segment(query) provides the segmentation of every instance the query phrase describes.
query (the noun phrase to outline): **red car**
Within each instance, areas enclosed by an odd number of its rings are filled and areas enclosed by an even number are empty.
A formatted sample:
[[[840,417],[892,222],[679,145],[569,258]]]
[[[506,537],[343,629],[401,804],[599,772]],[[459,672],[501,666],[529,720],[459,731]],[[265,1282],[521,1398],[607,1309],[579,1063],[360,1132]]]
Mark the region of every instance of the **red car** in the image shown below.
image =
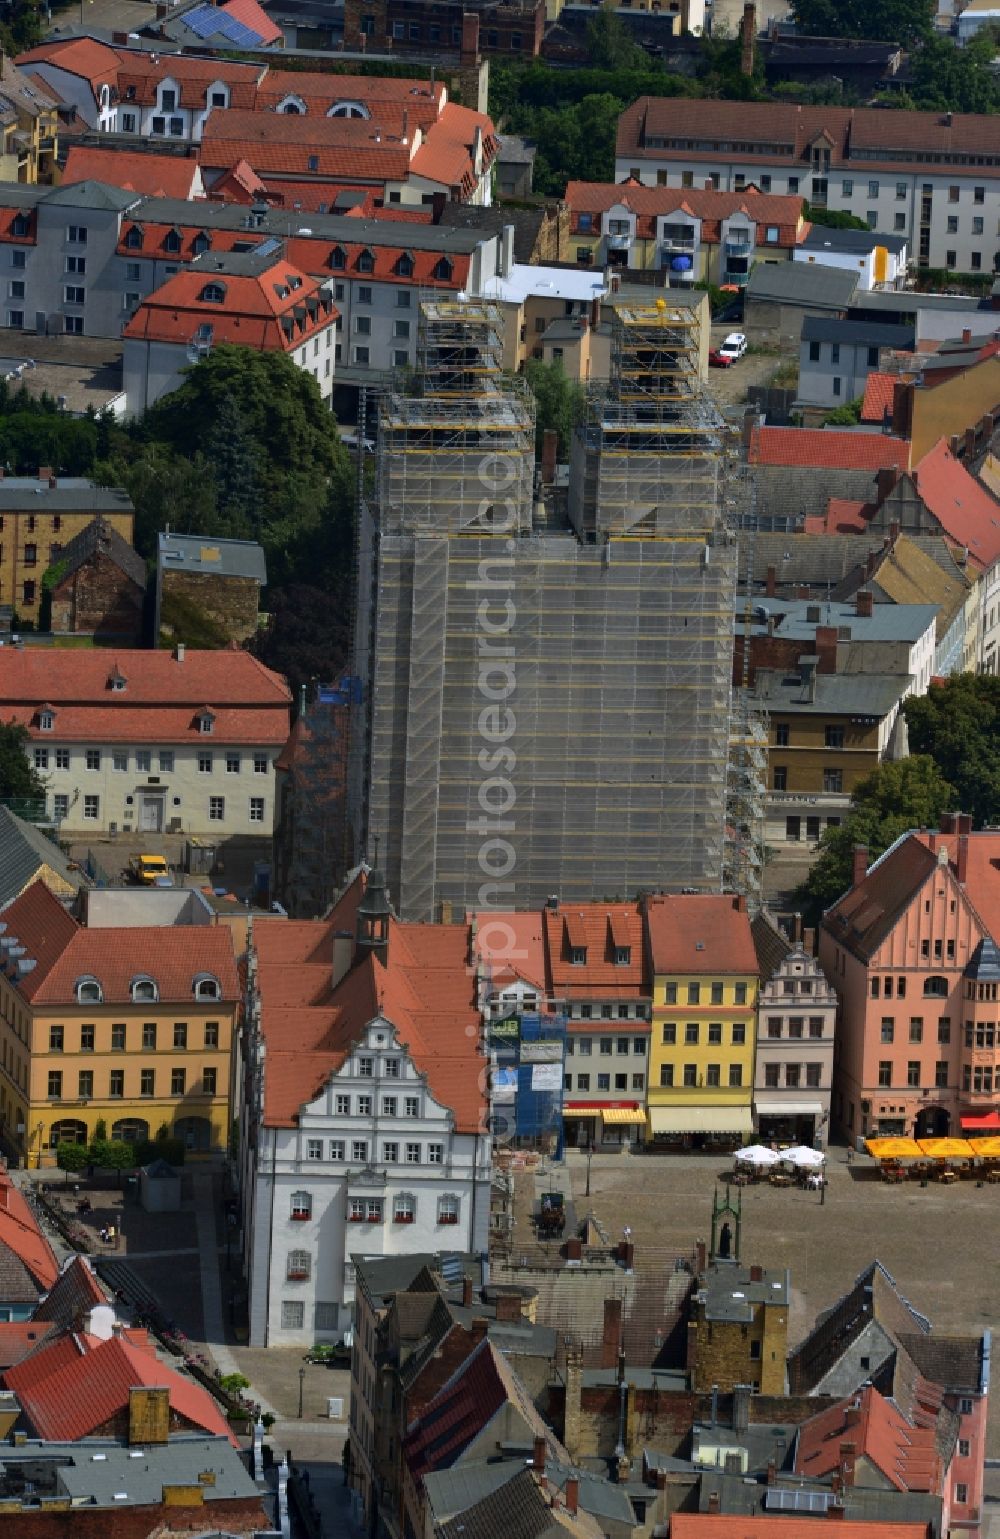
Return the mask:
[[[728,368],[732,366],[734,359],[731,355],[723,352],[719,349],[711,349],[708,354],[708,361],[710,366],[724,368]]]

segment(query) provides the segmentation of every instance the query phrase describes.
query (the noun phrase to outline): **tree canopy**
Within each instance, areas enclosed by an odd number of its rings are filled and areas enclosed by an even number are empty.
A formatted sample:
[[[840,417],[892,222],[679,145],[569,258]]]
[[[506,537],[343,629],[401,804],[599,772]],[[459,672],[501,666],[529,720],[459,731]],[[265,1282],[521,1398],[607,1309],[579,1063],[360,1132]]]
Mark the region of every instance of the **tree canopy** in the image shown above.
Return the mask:
[[[911,827],[937,827],[942,813],[955,806],[955,792],[932,759],[925,755],[915,755],[901,761],[885,763],[855,788],[849,812],[840,827],[826,830],[821,839],[818,856],[801,890],[805,904],[814,910],[824,910],[851,886],[854,847],[859,844],[867,846],[870,861],[875,859]]]
[[[14,722],[0,723],[0,800],[38,800],[44,798],[44,788],[29,760],[26,751],[30,740],[26,727]]]
[[[903,704],[912,751],[932,757],[942,776],[952,784],[955,794],[950,809],[971,813],[975,827],[1000,820],[1000,679],[989,675],[959,674],[931,687],[926,695],[909,699]]]
[[[933,0],[793,0],[792,10],[797,25],[802,32],[818,36],[884,40],[897,42],[910,46],[931,34],[934,11]]]
[[[558,435],[558,453],[561,459],[568,455],[574,427],[581,418],[585,399],[582,385],[568,378],[559,362],[547,363],[541,360],[530,359],[524,365],[524,375],[535,397],[536,415],[536,455],[541,453],[544,431],[554,428]]]

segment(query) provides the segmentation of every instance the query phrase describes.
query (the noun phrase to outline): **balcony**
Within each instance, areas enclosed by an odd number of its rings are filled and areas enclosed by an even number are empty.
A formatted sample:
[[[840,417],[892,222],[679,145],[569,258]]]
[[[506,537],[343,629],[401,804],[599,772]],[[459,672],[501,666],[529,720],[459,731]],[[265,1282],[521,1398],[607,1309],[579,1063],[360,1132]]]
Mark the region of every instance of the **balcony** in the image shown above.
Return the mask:
[[[749,273],[744,269],[735,271],[731,269],[727,268],[724,274],[724,284],[742,288],[748,284],[749,278]]]
[[[749,257],[753,249],[752,241],[742,237],[727,237],[724,243],[724,250],[727,256]]]
[[[633,237],[631,232],[608,234],[606,238],[607,246],[609,251],[627,251],[632,243]]]
[[[697,248],[697,243],[692,232],[672,235],[665,229],[661,241],[662,252],[666,255],[677,253],[694,253]]]

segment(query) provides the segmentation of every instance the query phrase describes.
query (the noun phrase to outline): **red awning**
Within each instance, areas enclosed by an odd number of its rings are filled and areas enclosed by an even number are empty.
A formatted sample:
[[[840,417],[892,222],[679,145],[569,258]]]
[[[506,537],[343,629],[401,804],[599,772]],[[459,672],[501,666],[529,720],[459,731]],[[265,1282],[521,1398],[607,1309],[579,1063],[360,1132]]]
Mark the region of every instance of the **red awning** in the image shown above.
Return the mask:
[[[994,1110],[988,1113],[964,1115],[960,1120],[963,1131],[1000,1131],[1000,1111]]]
[[[622,1100],[613,1101],[609,1100],[581,1101],[563,1100],[563,1112],[598,1111],[620,1109],[627,1110],[640,1110],[639,1102]]]

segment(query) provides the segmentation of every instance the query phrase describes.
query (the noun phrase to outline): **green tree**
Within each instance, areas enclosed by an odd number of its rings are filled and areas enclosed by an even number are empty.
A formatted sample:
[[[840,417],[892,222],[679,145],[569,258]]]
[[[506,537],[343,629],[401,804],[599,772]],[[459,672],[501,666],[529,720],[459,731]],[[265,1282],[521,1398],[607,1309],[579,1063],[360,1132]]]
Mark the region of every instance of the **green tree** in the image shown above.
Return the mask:
[[[984,29],[961,49],[949,38],[934,35],[927,37],[913,55],[911,65],[912,83],[910,88],[914,105],[924,110],[987,113],[996,111],[1000,104],[1000,87],[993,67],[996,45],[991,29]]]
[[[870,862],[883,853],[895,840],[912,827],[937,827],[942,813],[954,804],[954,792],[930,756],[916,755],[900,761],[885,763],[856,787],[851,799],[851,808],[840,827],[827,830],[820,839],[819,854],[802,889],[802,898],[811,909],[825,909],[850,887],[854,847],[859,844],[867,846]]]
[[[952,676],[940,684],[933,684],[926,695],[905,701],[904,712],[912,751],[932,757],[942,776],[953,784],[955,795],[950,809],[970,813],[977,828],[1000,820],[1000,678],[966,673]]]
[[[0,723],[0,801],[12,800],[43,800],[45,793],[44,787],[27,757],[27,750],[30,741],[27,727],[15,722]]]
[[[258,483],[258,451],[245,424],[241,410],[232,394],[226,391],[219,401],[205,455],[211,470],[214,486],[217,530],[221,536],[246,539],[258,536],[261,517],[261,504]]]
[[[70,1173],[79,1173],[90,1164],[90,1155],[86,1144],[62,1142],[58,1146],[56,1153],[56,1161],[58,1168],[66,1172],[67,1180]]]
[[[933,0],[793,0],[793,14],[800,31],[812,35],[876,39],[900,42],[908,47],[931,34],[934,10]]]
[[[863,403],[863,397],[859,397],[833,410],[824,417],[822,426],[854,426],[860,422]]]
[[[146,560],[155,560],[157,533],[170,527],[195,534],[218,533],[215,525],[216,511],[213,479],[208,465],[200,454],[188,459],[161,442],[130,442],[94,467],[94,477],[101,486],[123,486],[135,505],[135,547]]]
[[[844,211],[816,207],[805,201],[803,208],[803,217],[812,223],[834,228],[855,229],[866,229],[870,228],[865,221]]]
[[[587,26],[587,50],[590,63],[595,67],[613,69],[637,69],[646,63],[646,56],[641,48],[634,42],[632,33],[611,3],[605,3]]]
[[[586,396],[581,385],[567,377],[559,362],[548,363],[532,359],[525,362],[524,375],[535,397],[536,413],[536,453],[540,455],[545,431],[554,428],[558,435],[558,453],[562,459],[568,455],[574,427],[581,420]]]

